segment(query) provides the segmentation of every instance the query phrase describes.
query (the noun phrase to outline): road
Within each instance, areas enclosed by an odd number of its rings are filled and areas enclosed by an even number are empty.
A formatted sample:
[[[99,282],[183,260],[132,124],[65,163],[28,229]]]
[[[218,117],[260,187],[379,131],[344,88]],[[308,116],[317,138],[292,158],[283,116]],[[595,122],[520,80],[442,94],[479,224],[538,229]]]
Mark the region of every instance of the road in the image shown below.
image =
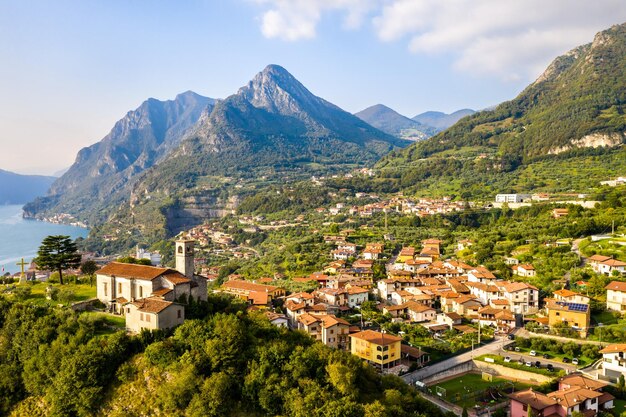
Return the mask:
[[[474,349],[473,351],[466,352],[437,363],[425,367],[416,371],[401,376],[406,383],[411,384],[418,380],[422,380],[436,374],[460,364],[471,360],[476,357],[486,354],[497,354],[501,353],[503,347],[515,342],[507,339],[497,339],[489,343]]]
[[[511,362],[518,362],[521,357],[525,362],[529,361],[534,364],[536,361],[540,361],[543,368],[548,364],[552,364],[556,368],[567,370],[569,374],[569,372],[573,372],[577,370],[577,366],[570,364],[566,364],[562,362],[543,358],[540,354],[536,356],[532,356],[528,354],[512,351],[508,351],[505,353],[501,353],[501,356],[508,356],[511,358]]]

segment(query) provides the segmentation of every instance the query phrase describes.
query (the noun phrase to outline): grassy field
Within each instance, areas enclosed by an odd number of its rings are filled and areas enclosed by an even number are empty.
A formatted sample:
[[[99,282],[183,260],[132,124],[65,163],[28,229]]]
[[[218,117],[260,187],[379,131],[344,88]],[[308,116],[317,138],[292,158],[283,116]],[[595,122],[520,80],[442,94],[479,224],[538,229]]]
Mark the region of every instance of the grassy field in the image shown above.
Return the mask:
[[[518,382],[512,382],[507,380],[502,378],[494,377],[492,381],[483,380],[481,374],[467,374],[429,387],[433,395],[436,395],[435,385],[446,389],[446,396],[442,398],[449,402],[456,404],[462,407],[471,408],[477,404],[481,405],[491,402],[500,402],[495,400],[490,395],[483,399],[484,391],[491,387],[502,386],[510,387],[512,383],[516,391],[528,388],[530,385]],[[503,401],[506,397],[500,397],[496,395],[496,398],[501,398]],[[477,393],[476,397],[472,396],[471,393]],[[489,398],[489,402],[484,400]]]
[[[614,324],[618,323],[618,319],[614,314],[613,312],[608,311],[604,311],[603,312],[596,314],[592,315],[591,318],[593,324],[603,323],[601,324],[606,325]]]
[[[30,295],[24,298],[24,301],[28,301],[39,305],[52,304],[58,304],[69,305],[75,302],[87,300],[96,297],[96,286],[91,286],[87,284],[65,284],[61,286],[60,284],[52,284],[41,282],[34,283],[23,284],[23,286],[30,288]],[[63,290],[67,293],[72,292],[71,296],[66,300],[50,300],[46,299],[46,290],[49,285],[59,290],[60,294]],[[9,294],[11,296],[15,295]]]
[[[98,334],[109,334],[114,333],[121,330],[125,330],[125,317],[99,312],[86,312],[88,311],[80,313],[82,318],[82,316],[87,316],[96,320],[103,319],[105,324],[104,328],[98,331]]]

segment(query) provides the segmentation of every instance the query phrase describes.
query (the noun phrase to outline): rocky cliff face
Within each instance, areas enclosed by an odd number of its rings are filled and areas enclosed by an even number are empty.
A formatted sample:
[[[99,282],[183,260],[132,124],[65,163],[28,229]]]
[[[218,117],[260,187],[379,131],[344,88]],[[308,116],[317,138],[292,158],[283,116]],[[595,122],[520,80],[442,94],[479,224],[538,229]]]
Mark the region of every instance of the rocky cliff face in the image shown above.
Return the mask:
[[[178,95],[174,100],[164,101],[149,98],[138,108],[127,113],[125,117],[118,121],[108,135],[99,142],[80,151],[70,169],[51,186],[48,197],[37,200],[25,207],[26,211],[36,216],[43,211],[49,211],[71,213],[95,222],[104,219],[98,215],[109,203],[118,203],[127,198],[128,186],[144,171],[154,165],[179,144],[184,136],[196,123],[203,111],[207,111],[213,107],[216,101],[189,91]]]

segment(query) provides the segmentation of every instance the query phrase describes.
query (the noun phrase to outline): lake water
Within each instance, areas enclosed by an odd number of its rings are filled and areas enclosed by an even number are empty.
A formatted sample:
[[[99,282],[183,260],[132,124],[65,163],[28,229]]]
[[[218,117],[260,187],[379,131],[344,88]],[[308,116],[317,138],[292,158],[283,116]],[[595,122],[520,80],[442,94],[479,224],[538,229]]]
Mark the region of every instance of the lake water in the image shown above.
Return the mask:
[[[34,257],[43,239],[49,235],[67,235],[74,239],[78,237],[86,237],[89,230],[84,228],[66,225],[55,224],[33,220],[22,219],[22,205],[6,205],[0,207],[0,272],[4,266],[4,271],[14,273],[19,271],[20,267],[15,264],[23,257],[28,262]]]

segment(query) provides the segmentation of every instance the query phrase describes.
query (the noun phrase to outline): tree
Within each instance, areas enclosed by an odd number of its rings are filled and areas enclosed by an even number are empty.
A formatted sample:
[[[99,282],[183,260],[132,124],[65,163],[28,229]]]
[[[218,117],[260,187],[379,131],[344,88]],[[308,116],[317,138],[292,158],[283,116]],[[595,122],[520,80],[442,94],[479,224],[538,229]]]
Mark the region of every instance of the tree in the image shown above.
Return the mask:
[[[461,416],[464,417],[468,417],[468,412],[466,408],[464,407],[462,411],[462,412]]]
[[[34,260],[38,267],[59,272],[59,282],[63,286],[63,277],[62,273],[63,269],[76,268],[80,266],[81,256],[78,252],[76,244],[71,240],[69,236],[59,235],[53,235],[45,237],[38,251],[37,256]]]
[[[80,266],[81,272],[89,277],[90,286],[94,285],[93,284],[93,277],[95,273],[99,268],[95,261],[91,260],[87,260],[89,261],[86,261]]]

